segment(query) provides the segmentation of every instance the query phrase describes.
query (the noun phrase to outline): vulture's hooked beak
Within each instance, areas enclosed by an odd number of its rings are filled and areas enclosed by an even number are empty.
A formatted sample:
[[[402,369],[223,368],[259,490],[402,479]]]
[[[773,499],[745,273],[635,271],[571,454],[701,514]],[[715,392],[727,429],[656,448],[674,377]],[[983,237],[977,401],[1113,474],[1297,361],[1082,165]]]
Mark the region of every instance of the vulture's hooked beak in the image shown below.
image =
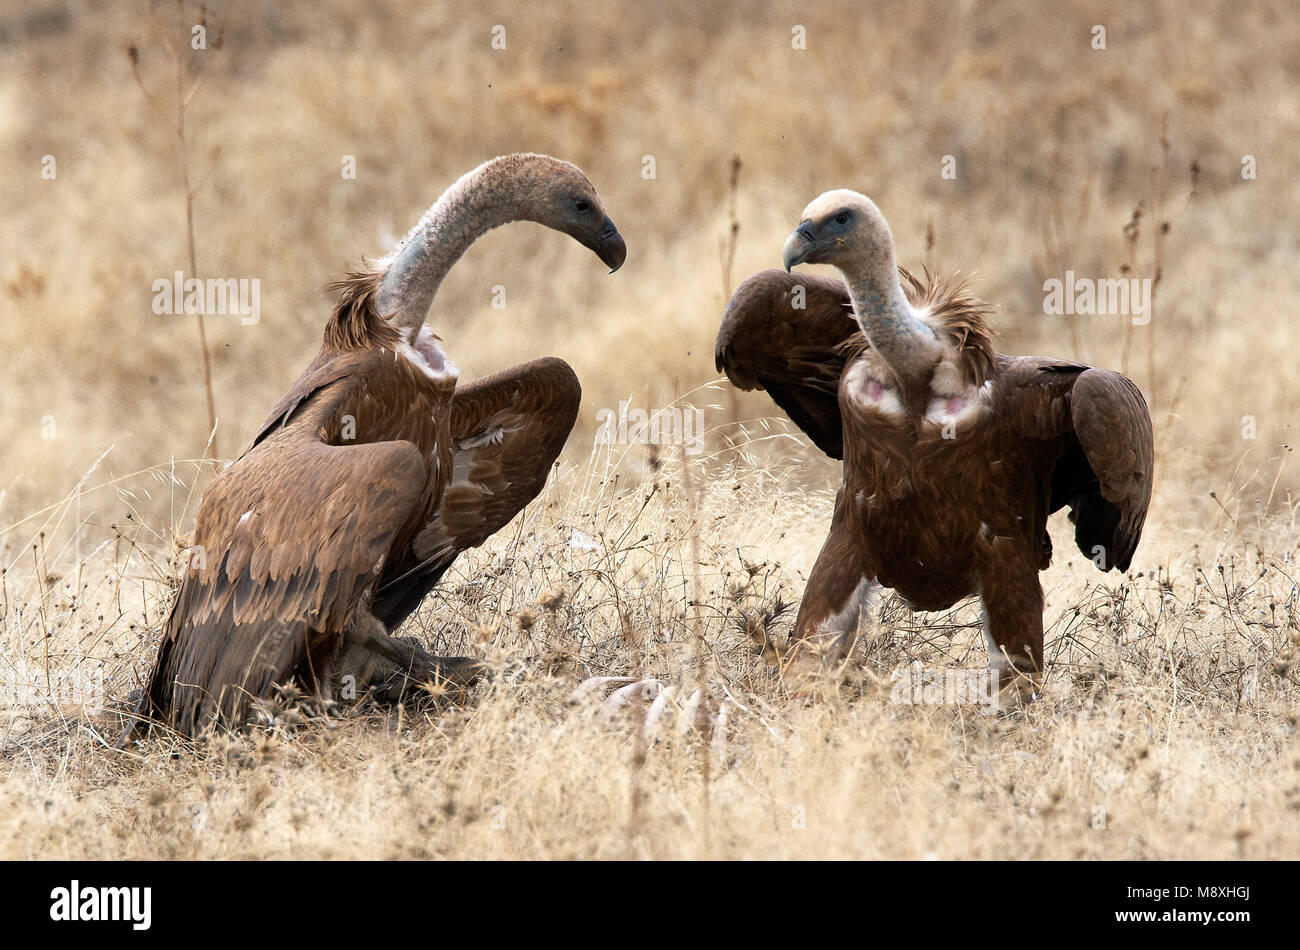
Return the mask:
[[[788,237],[783,248],[783,262],[788,273],[794,266],[808,261],[816,248],[816,240],[811,222],[805,221],[794,231]]]
[[[610,218],[606,216],[599,234],[587,233],[580,242],[595,253],[610,269],[610,273],[617,271],[625,261],[627,252],[625,242]]]

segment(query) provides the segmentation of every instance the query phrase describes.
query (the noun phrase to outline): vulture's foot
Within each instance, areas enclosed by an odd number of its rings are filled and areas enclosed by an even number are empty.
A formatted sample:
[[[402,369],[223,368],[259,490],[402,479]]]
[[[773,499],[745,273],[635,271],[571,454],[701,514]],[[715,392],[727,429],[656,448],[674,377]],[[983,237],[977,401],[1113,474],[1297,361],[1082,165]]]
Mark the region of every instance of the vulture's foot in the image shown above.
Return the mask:
[[[818,643],[811,640],[793,640],[780,658],[781,679],[787,694],[794,699],[804,701],[813,701],[827,698],[837,693],[845,671],[839,645],[832,642]]]
[[[385,702],[398,703],[413,699],[437,698],[450,694],[455,695],[471,687],[485,671],[485,664],[468,657],[443,657],[433,656],[412,641],[412,657],[407,663],[390,665],[387,677],[369,683],[375,698]]]
[[[1019,653],[1010,653],[1003,647],[996,652],[990,647],[988,674],[998,686],[997,705],[1006,710],[1023,707],[1042,696],[1042,672],[1032,659]]]
[[[356,699],[368,692],[372,697],[385,702],[402,702],[409,699],[435,697],[451,692],[460,692],[473,685],[485,669],[484,663],[467,657],[438,657],[430,654],[412,637],[395,638],[389,635],[380,621],[368,614],[358,616],[345,634],[344,647],[335,665],[342,687],[338,694],[345,699]]]
[[[1024,706],[1042,696],[1042,675],[1039,670],[1014,663],[995,664],[990,668],[999,678],[999,703],[1005,706]]]

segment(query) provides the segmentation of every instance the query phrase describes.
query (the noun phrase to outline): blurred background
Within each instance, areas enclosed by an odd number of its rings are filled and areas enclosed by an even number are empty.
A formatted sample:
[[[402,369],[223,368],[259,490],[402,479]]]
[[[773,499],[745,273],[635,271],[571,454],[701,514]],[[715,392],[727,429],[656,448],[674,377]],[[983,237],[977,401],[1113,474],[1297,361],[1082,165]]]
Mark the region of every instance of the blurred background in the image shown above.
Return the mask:
[[[891,220],[902,265],[976,274],[980,293],[995,304],[1002,350],[1077,358],[1130,373],[1151,400],[1161,464],[1157,504],[1189,525],[1219,508],[1294,516],[1298,466],[1286,467],[1300,395],[1295,372],[1300,272],[1295,266],[1300,174],[1300,28],[1285,2],[1115,3],[801,3],[511,4],[500,12],[425,0],[186,6],[85,0],[0,6],[0,377],[0,529],[66,496],[98,458],[94,484],[204,453],[208,418],[196,318],[153,313],[153,281],[190,270],[183,163],[189,170],[197,276],[259,280],[261,320],[205,319],[221,456],[234,454],[315,353],[330,306],[323,285],[390,247],[457,176],[495,154],[531,149],[566,158],[585,169],[629,243],[628,264],[612,277],[578,244],[530,225],[489,233],[450,274],[428,319],[467,379],[546,353],[570,361],[584,384],[583,409],[567,450],[573,462],[589,456],[601,408],[686,401],[702,407],[714,439],[777,414],[763,394],[735,397],[714,381],[713,340],[728,293],[751,272],[779,265],[782,241],[811,197],[834,186],[868,192]],[[1043,315],[1043,281],[1069,270],[1088,277],[1157,277],[1153,321],[1139,328],[1123,317]],[[766,439],[753,452],[816,459],[799,476],[825,487],[837,470],[796,439]],[[167,518],[166,495],[140,491],[130,500],[101,495],[95,504],[106,522],[126,508]],[[178,60],[182,88],[203,77],[184,108],[184,150],[177,132]],[[505,309],[492,308],[496,286],[505,287]],[[200,22],[206,49],[190,48]]]

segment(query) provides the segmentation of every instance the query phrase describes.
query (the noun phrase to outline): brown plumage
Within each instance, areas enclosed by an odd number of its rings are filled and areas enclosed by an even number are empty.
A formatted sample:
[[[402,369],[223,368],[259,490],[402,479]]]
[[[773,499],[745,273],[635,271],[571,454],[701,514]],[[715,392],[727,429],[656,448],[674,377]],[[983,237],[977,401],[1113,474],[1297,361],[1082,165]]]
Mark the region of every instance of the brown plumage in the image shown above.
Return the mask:
[[[379,268],[349,273],[345,277],[327,284],[326,290],[337,294],[337,300],[323,334],[323,351],[330,353],[343,353],[351,350],[384,348],[395,350],[402,339],[401,331],[381,316],[378,311],[377,303],[383,271]]]
[[[461,551],[482,543],[538,493],[575,420],[580,390],[572,370],[559,359],[542,359],[458,388],[457,371],[422,322],[442,277],[473,240],[489,228],[517,219],[534,220],[575,237],[617,270],[626,251],[586,177],[574,166],[545,156],[526,155],[494,160],[463,177],[438,200],[397,253],[370,271],[351,275],[334,287],[340,293],[317,356],[233,463],[211,483],[200,506],[194,543],[138,714],[192,736],[215,724],[233,727],[246,720],[252,701],[267,697],[275,684],[292,680],[326,699],[341,651],[368,670],[396,671],[397,683],[383,683],[389,696],[440,674],[465,683],[478,672],[473,661],[432,657],[416,645],[388,636],[415,607]]]
[[[868,198],[842,190],[814,200],[785,246],[787,267],[804,262],[835,264],[846,280],[764,271],[741,284],[728,306],[717,340],[716,363],[740,389],[765,389],[825,453],[845,463],[828,538],[809,578],[793,639],[797,661],[807,671],[811,658],[838,659],[882,587],[894,589],[917,610],[943,610],[968,595],[982,596],[991,663],[1008,683],[1017,671],[1035,681],[1042,668],[1042,590],[1037,575],[1051,560],[1047,516],[1068,505],[1079,549],[1102,569],[1128,569],[1139,539],[1151,492],[1154,459],[1150,418],[1140,391],[1123,375],[1078,363],[995,354],[986,323],[988,308],[961,283],[917,279],[896,267],[888,225]]]

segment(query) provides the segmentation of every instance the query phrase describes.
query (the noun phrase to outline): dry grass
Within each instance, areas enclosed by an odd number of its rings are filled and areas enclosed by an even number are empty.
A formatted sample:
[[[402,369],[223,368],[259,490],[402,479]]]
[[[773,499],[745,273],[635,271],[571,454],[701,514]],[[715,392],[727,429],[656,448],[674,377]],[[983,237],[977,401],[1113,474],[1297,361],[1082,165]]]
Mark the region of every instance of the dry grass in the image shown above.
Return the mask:
[[[890,604],[882,627],[854,651],[855,678],[838,701],[807,708],[786,701],[745,626],[798,594],[830,508],[829,493],[791,491],[791,473],[755,468],[749,459],[697,483],[699,507],[693,520],[675,455],[656,478],[617,487],[603,454],[560,480],[510,531],[464,561],[408,629],[442,652],[489,656],[504,672],[463,706],[390,715],[362,707],[326,724],[279,710],[275,727],[190,749],[156,738],[128,757],[110,751],[112,718],[41,705],[10,712],[0,811],[11,856],[656,857],[1294,857],[1299,852],[1300,756],[1294,747],[1300,632],[1291,529],[1265,525],[1247,541],[1224,524],[1177,530],[1159,514],[1143,557],[1155,570],[1121,579],[1099,576],[1077,555],[1064,554],[1047,574],[1050,672],[1043,701],[992,715],[973,705],[908,706],[892,702],[890,672],[919,662],[925,669],[979,668],[985,653],[972,610],[920,617]],[[72,577],[9,585],[8,650],[39,683],[47,649],[54,669],[104,670],[116,696],[128,690],[169,594],[170,570],[139,527],[80,564],[81,596]],[[567,698],[581,676],[635,671],[680,683],[700,674],[732,714],[723,739],[667,731],[647,749],[635,742],[630,726]],[[705,660],[692,671],[691,551],[698,534]],[[792,619],[788,611],[766,631],[780,642]]]
[[[584,407],[561,474],[517,523],[460,564],[407,629],[440,650],[492,656],[504,672],[462,706],[388,716],[363,708],[327,724],[282,714],[278,727],[189,750],[158,738],[128,757],[108,751],[109,718],[66,701],[6,706],[0,777],[0,856],[83,857],[1299,857],[1297,470],[1286,467],[1300,388],[1273,360],[1300,348],[1294,259],[1300,35],[1279,4],[1222,3],[1193,20],[1171,2],[966,11],[944,4],[887,3],[868,16],[845,5],[629,6],[597,15],[576,2],[487,16],[437,4],[397,2],[300,14],[234,6],[187,123],[195,177],[213,165],[195,200],[197,259],[203,273],[262,280],[262,322],[208,321],[222,450],[239,445],[314,352],[327,307],[316,289],[403,231],[454,175],[492,154],[525,148],[566,156],[586,168],[630,244],[628,266],[609,279],[582,248],[531,228],[489,234],[447,281],[431,319],[468,377],[547,352],[571,361],[584,383]],[[1062,520],[1047,585],[1049,673],[1043,701],[991,717],[970,706],[891,703],[891,670],[978,668],[983,650],[970,610],[918,616],[888,604],[883,627],[855,650],[856,675],[839,700],[808,708],[785,701],[744,623],[798,598],[827,526],[834,475],[758,396],[738,400],[739,432],[725,390],[710,387],[733,154],[742,158],[733,280],[776,262],[783,236],[810,196],[841,184],[873,193],[895,226],[902,262],[978,272],[1008,350],[1087,357],[1129,371],[1154,399],[1161,467],[1152,517],[1131,576],[1099,575],[1074,552]],[[193,321],[150,313],[151,282],[183,266],[188,254],[173,138],[140,97],[124,48],[141,42],[141,75],[152,88],[168,71],[133,3],[89,4],[75,20],[52,3],[0,18],[0,197],[0,350],[6,354],[0,411],[10,436],[0,465],[1,681],[78,675],[120,700],[147,667],[207,469],[195,465],[209,434]],[[635,671],[681,683],[700,676],[732,706],[724,743],[671,735],[647,747],[567,696],[581,675]],[[589,450],[598,411],[629,396],[650,408],[686,393],[714,430],[688,477],[677,451]],[[1128,332],[1119,318],[1043,318],[1041,280],[1065,270],[1115,277],[1122,263],[1160,279],[1154,323]],[[1105,53],[1088,48],[1093,23],[1109,26]],[[508,51],[492,53],[489,29],[507,25]],[[809,50],[789,50],[794,23],[808,27]],[[1135,246],[1123,232],[1139,203],[1144,210]],[[1244,154],[1258,159],[1259,180],[1240,179]],[[957,156],[958,180],[939,177],[944,154]],[[506,312],[490,308],[494,284],[508,288]],[[57,180],[40,179],[44,154],[57,157]],[[359,160],[355,182],[338,174],[347,154]],[[655,155],[658,178],[641,179],[643,155]],[[782,641],[793,615],[788,610],[768,631]]]

